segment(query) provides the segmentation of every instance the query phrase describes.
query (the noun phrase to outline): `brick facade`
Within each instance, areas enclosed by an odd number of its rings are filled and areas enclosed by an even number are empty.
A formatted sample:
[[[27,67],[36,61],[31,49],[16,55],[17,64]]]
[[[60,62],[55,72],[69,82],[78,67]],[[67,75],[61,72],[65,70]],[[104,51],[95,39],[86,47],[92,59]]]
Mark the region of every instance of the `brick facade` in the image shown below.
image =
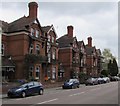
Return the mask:
[[[88,43],[86,46],[83,41],[78,41],[73,32],[74,29],[72,25],[68,26],[67,27],[67,34],[64,35],[57,39],[57,35],[53,25],[47,26],[41,26],[39,21],[37,17],[37,12],[38,4],[35,2],[31,2],[28,4],[29,10],[29,16],[24,16],[17,20],[9,24],[1,20],[2,24],[2,36],[2,58],[3,62],[2,66],[3,78],[6,79],[12,80],[13,79],[30,79],[28,80],[34,79],[38,80],[42,82],[47,81],[57,81],[61,79],[77,78],[79,77],[79,73],[82,72],[90,76],[96,76],[100,75],[101,69],[101,53],[100,49],[96,49],[96,47],[92,45],[92,37],[88,37]]]

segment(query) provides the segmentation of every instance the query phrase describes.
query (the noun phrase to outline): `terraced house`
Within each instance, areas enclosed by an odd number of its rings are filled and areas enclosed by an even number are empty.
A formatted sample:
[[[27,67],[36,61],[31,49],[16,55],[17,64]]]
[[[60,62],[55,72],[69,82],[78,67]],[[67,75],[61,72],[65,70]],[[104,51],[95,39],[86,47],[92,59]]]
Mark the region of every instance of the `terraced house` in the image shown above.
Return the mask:
[[[2,76],[3,80],[25,79],[32,80],[37,80],[43,82],[48,81],[46,82],[53,81],[51,82],[59,81],[71,78],[79,78],[79,73],[82,72],[88,75],[89,76],[99,76],[102,68],[101,65],[101,53],[100,49],[96,49],[96,47],[92,45],[92,37],[88,37],[88,44],[86,45],[85,46],[84,41],[78,41],[76,36],[74,35],[73,31],[74,29],[72,25],[68,26],[67,27],[67,34],[64,35],[57,39],[57,34],[53,25],[41,26],[40,22],[38,18],[38,4],[35,2],[31,2],[28,4],[29,10],[29,14],[28,16],[24,16],[18,19],[13,22],[9,23],[2,21],[0,21],[1,25],[0,26],[2,29],[2,43],[1,47],[2,61]]]
[[[57,61],[58,59],[56,40],[57,35],[56,34],[53,25],[48,27],[41,27],[40,22],[37,17],[37,13],[38,4],[35,2],[30,2],[28,6],[29,8],[29,16],[24,16],[13,22],[9,23],[2,21],[1,20],[2,26],[1,24],[2,30],[2,78],[11,80],[14,79],[34,79],[38,80],[42,82],[46,80],[44,79],[47,78],[55,80],[57,79],[57,71],[58,69],[57,62],[54,63],[53,61]]]
[[[79,51],[78,42],[76,37],[73,37],[73,26],[68,26],[67,29],[67,34],[66,34],[62,36],[58,39],[57,39],[59,43],[58,47],[59,47],[58,53],[59,59],[59,60],[62,64],[65,71],[65,79],[77,77],[78,79],[78,75],[80,71],[80,66],[79,68],[80,63],[79,56]]]

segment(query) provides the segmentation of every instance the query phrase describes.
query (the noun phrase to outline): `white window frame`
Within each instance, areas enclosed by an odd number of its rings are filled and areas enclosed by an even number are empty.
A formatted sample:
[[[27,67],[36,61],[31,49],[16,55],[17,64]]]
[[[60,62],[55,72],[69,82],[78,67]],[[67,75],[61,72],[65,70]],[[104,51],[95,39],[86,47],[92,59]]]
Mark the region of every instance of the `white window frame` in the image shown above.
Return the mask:
[[[51,61],[51,55],[52,54],[48,53],[48,63],[52,62]]]
[[[54,43],[55,38],[52,36],[52,43]]]
[[[56,78],[56,67],[53,67],[52,70],[52,79],[55,80]]]
[[[40,79],[40,67],[38,65],[35,70],[36,75],[35,79]],[[38,77],[37,75],[38,73]]]
[[[37,39],[39,36],[39,32],[40,31],[36,30],[36,35]]]
[[[48,35],[48,40],[50,43],[50,35]]]
[[[56,59],[56,49],[53,49],[52,58],[52,59]]]
[[[36,44],[36,54],[41,54],[40,53],[40,45],[38,44]],[[39,50],[39,53],[38,52]]]
[[[33,52],[33,48],[34,48],[33,44],[30,45],[29,53],[32,54]]]
[[[33,77],[33,71],[34,67],[32,66],[30,67],[29,68],[29,77]]]
[[[31,28],[31,36],[34,36],[35,32],[33,28]]]
[[[5,48],[4,44],[0,45],[2,46],[1,49],[1,55],[4,56]]]

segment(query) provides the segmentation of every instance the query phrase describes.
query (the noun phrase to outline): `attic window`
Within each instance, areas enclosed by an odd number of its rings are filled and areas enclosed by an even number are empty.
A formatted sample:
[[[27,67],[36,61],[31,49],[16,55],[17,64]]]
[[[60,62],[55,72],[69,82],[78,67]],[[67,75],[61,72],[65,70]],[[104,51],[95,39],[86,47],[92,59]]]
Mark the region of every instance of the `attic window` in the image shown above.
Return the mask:
[[[37,39],[39,36],[39,32],[40,31],[36,30],[36,35]]]
[[[34,36],[34,30],[35,29],[31,28],[31,36]]]

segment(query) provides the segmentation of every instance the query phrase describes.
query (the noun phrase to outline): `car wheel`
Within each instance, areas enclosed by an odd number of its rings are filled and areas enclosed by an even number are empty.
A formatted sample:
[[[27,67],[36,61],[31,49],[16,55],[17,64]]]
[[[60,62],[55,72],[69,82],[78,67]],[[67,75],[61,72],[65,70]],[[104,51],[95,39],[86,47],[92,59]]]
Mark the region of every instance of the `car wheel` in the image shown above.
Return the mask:
[[[76,87],[79,88],[79,85]]]
[[[21,95],[23,99],[24,98],[26,97],[26,93],[24,92],[23,91]]]
[[[39,95],[43,95],[43,90],[41,88],[39,91]]]
[[[74,89],[74,86],[72,84],[71,89]]]

